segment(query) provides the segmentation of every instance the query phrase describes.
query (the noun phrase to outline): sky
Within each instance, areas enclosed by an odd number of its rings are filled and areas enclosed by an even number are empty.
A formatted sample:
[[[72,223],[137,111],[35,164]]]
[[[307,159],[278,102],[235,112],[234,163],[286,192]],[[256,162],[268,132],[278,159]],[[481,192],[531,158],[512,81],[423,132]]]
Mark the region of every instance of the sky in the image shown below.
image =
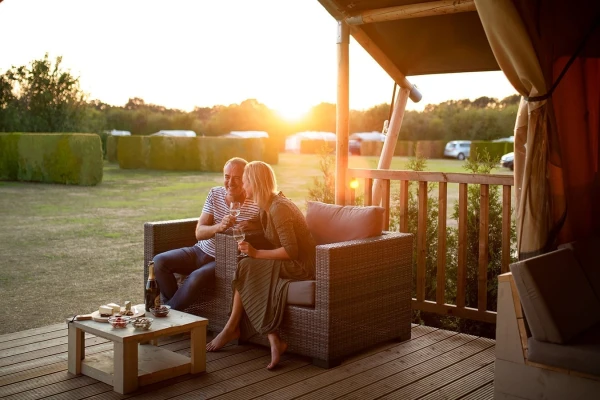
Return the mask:
[[[95,99],[117,106],[125,105],[129,98],[140,97],[146,102],[189,111],[196,107],[236,104],[246,99],[255,99],[291,119],[299,117],[310,108],[322,102],[336,103],[337,69],[336,22],[317,0],[4,0],[0,6],[0,75],[12,66],[28,65],[48,53],[51,60],[61,55],[63,67],[80,79],[81,87],[90,100]],[[418,103],[408,102],[407,109],[422,110],[426,104],[434,104],[453,99],[473,99],[483,96],[502,98],[516,93],[501,71],[407,77],[410,82],[417,85],[424,98]],[[350,41],[350,108],[360,110],[391,101],[393,81],[357,42]]]

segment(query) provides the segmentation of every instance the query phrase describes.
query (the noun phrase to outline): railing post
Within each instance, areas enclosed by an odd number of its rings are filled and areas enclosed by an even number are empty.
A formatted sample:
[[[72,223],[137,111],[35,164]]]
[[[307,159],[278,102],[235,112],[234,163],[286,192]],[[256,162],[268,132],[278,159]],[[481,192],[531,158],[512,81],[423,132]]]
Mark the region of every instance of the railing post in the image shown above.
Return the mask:
[[[489,261],[488,255],[489,251],[489,185],[481,184],[480,187],[480,210],[479,233],[479,247],[478,270],[478,310],[484,312],[487,308],[487,273]]]

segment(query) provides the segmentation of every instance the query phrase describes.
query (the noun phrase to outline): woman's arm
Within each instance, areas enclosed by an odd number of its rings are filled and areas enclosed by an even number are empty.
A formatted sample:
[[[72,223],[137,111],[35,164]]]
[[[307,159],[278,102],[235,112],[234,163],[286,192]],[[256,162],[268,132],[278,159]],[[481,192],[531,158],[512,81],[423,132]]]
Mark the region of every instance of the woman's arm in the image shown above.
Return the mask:
[[[290,259],[288,254],[284,247],[279,248],[271,250],[262,250],[256,249],[246,242],[243,242],[238,245],[239,250],[249,255],[250,257],[258,259],[288,260]]]

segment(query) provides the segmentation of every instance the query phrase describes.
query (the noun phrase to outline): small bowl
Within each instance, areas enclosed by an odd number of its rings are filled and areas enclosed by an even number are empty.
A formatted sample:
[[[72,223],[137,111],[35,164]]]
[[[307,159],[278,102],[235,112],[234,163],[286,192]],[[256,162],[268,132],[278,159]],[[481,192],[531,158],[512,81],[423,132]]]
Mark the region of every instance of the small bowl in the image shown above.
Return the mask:
[[[121,329],[122,328],[126,328],[126,327],[130,320],[130,317],[126,316],[122,316],[118,317],[110,317],[109,316],[108,321],[112,326],[113,328],[117,328]]]
[[[142,317],[135,319],[131,322],[135,329],[146,330],[148,330],[152,324],[153,320],[152,318],[145,317]]]
[[[171,308],[170,306],[166,305],[161,305],[160,307],[156,308],[151,308],[150,310],[152,314],[156,317],[165,317],[168,315]]]

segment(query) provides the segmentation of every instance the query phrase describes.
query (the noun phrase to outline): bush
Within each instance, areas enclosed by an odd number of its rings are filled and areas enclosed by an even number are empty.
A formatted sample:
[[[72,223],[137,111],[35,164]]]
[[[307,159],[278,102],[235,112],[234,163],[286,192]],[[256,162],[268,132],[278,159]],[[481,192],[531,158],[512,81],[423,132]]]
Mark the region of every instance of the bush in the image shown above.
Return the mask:
[[[94,134],[28,134],[14,133],[14,134],[0,134],[0,180],[28,181],[83,185],[96,185],[102,181],[103,173],[103,164],[101,142],[99,137]]]

